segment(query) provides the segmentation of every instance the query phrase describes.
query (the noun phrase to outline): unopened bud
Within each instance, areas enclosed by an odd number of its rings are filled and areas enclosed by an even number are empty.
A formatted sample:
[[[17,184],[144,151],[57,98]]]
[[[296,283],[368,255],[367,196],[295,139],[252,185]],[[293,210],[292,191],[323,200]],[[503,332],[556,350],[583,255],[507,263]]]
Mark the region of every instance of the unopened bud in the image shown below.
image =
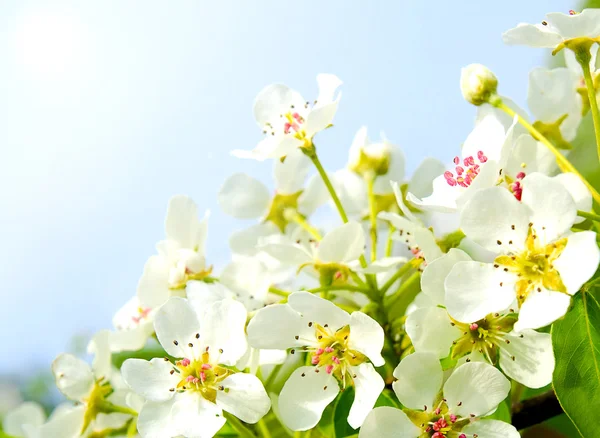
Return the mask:
[[[496,76],[486,67],[480,64],[470,64],[462,69],[460,83],[462,93],[464,98],[469,102],[477,106],[490,101],[491,96],[496,94],[498,82]]]

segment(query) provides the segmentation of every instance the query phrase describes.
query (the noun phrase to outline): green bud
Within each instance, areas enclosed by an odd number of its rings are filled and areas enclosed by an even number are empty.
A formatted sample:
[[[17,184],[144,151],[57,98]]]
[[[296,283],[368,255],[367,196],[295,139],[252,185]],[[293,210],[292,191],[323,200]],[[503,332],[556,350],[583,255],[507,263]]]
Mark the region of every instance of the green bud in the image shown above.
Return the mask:
[[[477,106],[489,102],[492,96],[496,95],[498,82],[496,76],[486,67],[480,64],[471,64],[461,69],[461,74],[460,85],[463,96],[467,101]]]

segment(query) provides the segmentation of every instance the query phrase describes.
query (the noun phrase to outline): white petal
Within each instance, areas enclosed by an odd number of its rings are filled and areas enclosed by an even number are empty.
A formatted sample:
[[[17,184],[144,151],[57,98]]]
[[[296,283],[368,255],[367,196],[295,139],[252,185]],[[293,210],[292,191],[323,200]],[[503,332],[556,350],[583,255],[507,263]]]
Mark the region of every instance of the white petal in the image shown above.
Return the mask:
[[[471,415],[480,416],[496,408],[506,397],[510,390],[510,383],[499,370],[484,362],[470,362],[457,367],[444,384],[443,393],[448,405],[449,411],[457,415],[467,417]]]
[[[278,160],[274,161],[273,169],[276,189],[277,192],[283,194],[293,194],[303,189],[305,180],[312,163],[308,158],[301,150],[297,149],[287,155],[284,161]]]
[[[374,183],[374,192],[377,194],[390,194],[390,181],[404,181],[405,177],[405,157],[403,151],[398,146],[394,145],[386,140],[384,140],[382,145],[384,150],[387,150],[389,154],[389,162],[387,174],[377,177]],[[375,144],[369,148],[377,147],[381,145]]]
[[[365,239],[364,232],[362,226],[356,222],[349,222],[336,228],[328,233],[319,244],[317,251],[317,259],[324,262],[341,262],[339,263],[349,262],[357,259],[364,253]]]
[[[76,401],[80,401],[89,394],[92,389],[94,382],[94,376],[91,367],[84,361],[70,354],[61,354],[56,358],[52,364],[52,371],[54,375],[58,389],[66,396],[72,400]]]
[[[371,411],[365,420],[359,432],[359,438],[418,438],[422,433],[421,429],[414,425],[404,412],[395,408],[386,406],[384,407],[379,407]]]
[[[208,438],[214,436],[226,422],[220,407],[213,403],[203,398],[199,393],[191,392],[185,392],[177,395],[174,399],[174,403],[171,412],[173,424],[176,424],[177,432],[172,435],[182,435],[188,438]]]
[[[219,364],[229,365],[233,366],[244,354],[248,348],[245,331],[247,312],[243,304],[238,301],[230,299],[226,299],[215,303],[207,310],[201,323],[200,341],[204,347],[210,347],[210,351],[215,352],[219,351]]]
[[[271,196],[267,187],[261,182],[243,173],[237,173],[232,175],[224,182],[219,191],[217,196],[219,205],[225,213],[234,217],[243,219],[250,218],[257,218],[263,215],[268,208]]]
[[[94,335],[87,348],[87,353],[94,355],[92,366],[93,371],[96,379],[109,378],[112,368],[110,342],[110,336],[111,334],[109,330],[102,330]]]
[[[209,284],[202,281],[189,281],[186,286],[186,294],[189,303],[198,316],[199,321],[202,321],[202,318],[208,309],[215,303],[222,300],[230,298],[235,298],[235,294],[222,284],[218,283]]]
[[[562,40],[560,35],[541,24],[534,25],[525,23],[520,23],[515,27],[503,33],[502,37],[505,44],[512,45],[525,45],[533,47],[548,48],[552,48],[559,44]]]
[[[332,375],[326,373],[324,369],[317,372],[317,368],[309,366],[304,366],[295,370],[288,379],[280,393],[278,406],[283,423],[289,428],[295,431],[308,430],[315,426],[319,421],[325,407],[335,399],[339,392],[338,383]]]
[[[409,260],[405,257],[384,257],[375,261],[365,268],[360,267],[360,265],[357,261],[358,266],[354,270],[358,272],[369,274],[370,273],[376,274],[381,273],[388,272],[393,269],[395,269],[400,263],[405,263]]]
[[[398,380],[392,384],[395,393],[401,403],[407,407],[413,409],[423,409],[427,405],[427,410],[431,408],[435,399],[441,388],[443,379],[443,374],[442,367],[437,356],[432,353],[413,353],[403,359],[395,369],[393,374]]]
[[[343,82],[336,76],[332,74],[317,74],[317,81],[319,89],[319,93],[317,101],[317,106],[331,102],[335,99],[335,93],[337,89],[341,86]]]
[[[271,406],[271,402],[261,381],[255,375],[240,373],[236,373],[224,379],[221,383],[225,390],[217,392],[217,397],[216,402],[218,406],[245,422],[253,424],[260,420],[263,416],[267,414]]]
[[[484,152],[488,159],[500,162],[500,154],[505,138],[505,129],[503,123],[494,113],[490,113],[478,122],[471,133],[467,137],[463,145],[462,150],[463,157],[471,156],[477,158],[478,151]]]
[[[596,233],[591,231],[581,231],[573,234],[569,236],[566,246],[560,255],[558,259],[554,261],[554,266],[560,274],[561,279],[571,295],[577,293],[583,284],[592,277],[598,267],[600,260],[600,252],[596,240]]]
[[[160,438],[177,435],[177,428],[172,419],[171,412],[174,399],[167,402],[158,403],[154,402],[146,402],[139,413],[137,424],[138,432],[145,438]]]
[[[472,436],[476,435],[483,438],[519,438],[521,436],[514,426],[501,420],[482,419],[469,424],[460,431],[468,436]]]
[[[559,181],[570,194],[574,200],[577,210],[588,212],[592,209],[592,196],[590,191],[578,176],[572,173],[562,173],[554,177],[554,179]],[[586,218],[578,217],[575,223],[583,222]]]
[[[259,251],[258,244],[259,239],[273,235],[281,234],[279,230],[272,222],[267,222],[254,225],[245,229],[233,232],[229,239],[229,245],[232,251],[235,253],[247,256],[253,256]]]
[[[514,334],[508,334],[505,338],[510,341],[510,344],[503,344],[500,348],[500,365],[504,373],[511,378],[524,385],[531,388],[540,388],[551,383],[555,362],[552,346],[551,334],[545,333],[541,333],[531,330],[523,330],[522,332]]]
[[[46,415],[42,407],[38,403],[32,402],[25,402],[20,405],[6,414],[3,420],[2,425],[5,433],[17,437],[22,437],[26,436],[23,425],[40,426],[45,422]]]
[[[303,141],[299,140],[291,135],[277,135],[275,136],[267,135],[254,149],[249,151],[243,150],[234,150],[230,153],[238,158],[249,159],[254,159],[259,161],[263,161],[270,158],[280,158],[292,152],[297,148],[303,145]]]
[[[326,188],[323,181],[319,175],[313,175],[309,179],[305,189],[298,199],[298,211],[304,215],[309,216],[315,212],[318,208],[326,203],[330,199],[330,195]]]
[[[133,328],[115,331],[110,334],[110,348],[112,353],[116,353],[126,351],[135,351],[143,349],[148,339],[154,333],[153,320],[140,322],[138,326]]]
[[[550,69],[538,67],[531,70],[529,74],[529,84],[527,102],[530,109],[536,119],[546,123],[554,123],[565,114],[569,114],[567,121],[575,115],[571,113],[580,98],[577,93],[578,79],[577,75],[567,68],[558,68]],[[563,124],[567,122],[566,119]]]
[[[123,364],[121,370],[123,378],[129,387],[139,395],[150,401],[157,402],[162,402],[171,399],[174,393],[170,389],[176,388],[181,378],[178,373],[170,374],[174,369],[173,365],[169,362],[161,358],[156,358],[149,360],[135,359],[127,359]]]
[[[192,249],[204,253],[204,248],[206,236],[207,216],[201,222],[198,217],[198,211],[197,206],[191,198],[182,195],[178,195],[171,198],[168,208],[165,223],[165,227],[167,238],[178,242],[182,247]]]
[[[360,215],[367,211],[368,207],[367,187],[363,179],[355,173],[347,169],[336,171],[332,178],[334,186],[342,204],[347,213],[352,216]]]
[[[229,263],[223,270],[220,277],[220,282],[236,294],[242,302],[246,302],[248,298],[258,301],[262,303],[266,298],[271,281],[271,278],[265,265],[255,258],[245,258]]]
[[[303,315],[305,321],[316,323],[322,326],[328,324],[333,330],[349,324],[351,320],[350,315],[346,312],[338,307],[330,301],[323,299],[308,292],[295,292],[288,297],[288,304],[296,311]]]
[[[460,187],[453,187],[448,184],[443,174],[435,178],[432,182],[433,191],[432,191],[431,195],[421,199],[410,192],[407,194],[406,199],[416,206],[427,210],[448,213],[454,212],[457,208],[456,204],[456,200],[461,193]]]
[[[425,228],[420,227],[414,230],[414,241],[417,248],[421,251],[424,258],[427,263],[430,263],[443,255],[443,253],[437,243],[433,234],[430,230]]]
[[[193,358],[192,349],[187,345],[196,341],[196,335],[200,330],[200,324],[196,313],[190,305],[187,300],[179,297],[172,297],[158,310],[155,319],[154,325],[157,337],[162,346],[169,355],[179,358]]]
[[[290,347],[306,345],[305,339],[315,339],[315,330],[308,327],[308,319],[303,317],[288,304],[274,304],[258,310],[250,321],[247,328],[248,338],[248,342],[252,347],[262,349],[286,349]],[[298,336],[299,340],[294,339]]]
[[[439,359],[448,356],[452,342],[461,336],[461,332],[457,327],[452,325],[446,310],[438,307],[427,307],[417,309],[409,314],[406,321],[405,329],[411,340],[416,352],[430,352],[435,354]]]
[[[258,246],[260,249],[283,264],[291,266],[298,266],[303,264],[312,262],[312,256],[302,245],[291,243],[285,243],[269,243]]]
[[[588,8],[577,14],[571,15],[572,14],[552,13],[547,14],[547,19],[563,38],[567,39],[579,37],[588,37],[595,38],[600,35],[600,15],[598,10],[594,8]]]
[[[256,122],[262,128],[268,122],[277,117],[281,114],[288,111],[290,105],[294,98],[294,91],[287,86],[282,84],[272,84],[261,90],[255,99],[253,111]]]
[[[66,438],[75,438],[80,437],[82,426],[83,428],[85,406],[84,405],[62,409],[56,414],[52,415],[48,422],[38,428],[28,425],[26,427],[26,436],[29,438],[53,438],[57,437]]]
[[[557,169],[556,159],[550,150],[541,143],[532,138],[529,134],[523,134],[517,138],[511,154],[504,170],[505,173],[515,179],[518,173],[522,171],[528,173],[539,172],[548,175],[554,174]]]
[[[448,312],[452,317],[461,322],[470,323],[483,318],[490,313],[498,312],[506,309],[512,304],[516,297],[514,287],[517,277],[509,272],[505,272],[500,268],[495,268],[492,264],[476,262],[458,262],[446,278],[445,283],[446,294],[445,299]]]
[[[154,255],[148,259],[144,267],[144,271],[138,283],[137,290],[137,294],[141,306],[152,308],[158,307],[165,303],[169,297],[170,293],[168,285],[170,264],[166,257],[159,255]]]
[[[535,329],[543,327],[551,323],[565,315],[570,305],[570,296],[564,293],[556,292],[551,292],[542,288],[541,292],[533,291],[528,295],[525,301],[521,306],[519,313],[519,318],[514,327],[514,331],[520,331],[526,329]]]
[[[574,222],[577,215],[577,210],[572,197],[559,181],[539,173],[534,173],[526,176],[523,180],[523,184],[522,203],[528,205],[532,211],[531,221],[536,232],[543,242],[550,242],[569,231]],[[508,211],[504,214],[508,215]]]
[[[434,178],[444,173],[445,169],[444,165],[438,160],[427,156],[420,164],[415,171],[408,185],[408,191],[418,198],[423,198],[431,195],[433,188],[432,182]]]
[[[444,282],[446,277],[450,272],[456,263],[463,261],[471,261],[470,257],[464,252],[453,247],[449,252],[427,264],[421,276],[421,282],[422,292],[426,294],[438,304],[445,305],[445,295]]]
[[[464,207],[461,214],[461,228],[467,236],[490,251],[514,250],[517,245],[523,245],[528,231],[529,218],[531,213],[527,206],[520,202],[506,189],[499,187],[493,187],[478,191]]]
[[[305,126],[306,137],[311,138],[317,133],[325,129],[330,126],[337,111],[338,102],[336,101],[329,104],[315,108],[308,114]]]
[[[384,333],[382,327],[372,318],[361,312],[357,311],[350,314],[350,328],[349,347],[366,355],[375,366],[380,366],[384,365],[385,361],[381,355],[381,351],[384,343]]]
[[[348,416],[348,424],[355,429],[361,426],[369,413],[373,408],[378,398],[385,386],[384,380],[370,363],[364,363],[356,367],[350,367],[353,374],[353,380],[355,387],[355,397]]]

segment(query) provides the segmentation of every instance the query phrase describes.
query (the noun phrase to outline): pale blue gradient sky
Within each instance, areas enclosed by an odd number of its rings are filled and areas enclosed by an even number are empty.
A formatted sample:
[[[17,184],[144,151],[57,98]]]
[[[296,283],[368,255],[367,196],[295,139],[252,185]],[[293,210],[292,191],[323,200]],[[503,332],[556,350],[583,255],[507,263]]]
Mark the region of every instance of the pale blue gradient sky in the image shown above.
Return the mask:
[[[113,313],[133,294],[146,258],[154,252],[154,243],[163,237],[163,220],[169,196],[179,193],[190,194],[203,209],[211,209],[208,261],[220,267],[228,259],[227,234],[245,224],[223,215],[216,203],[216,191],[227,175],[242,170],[269,183],[272,164],[238,160],[228,154],[233,148],[251,149],[262,136],[251,114],[253,98],[264,85],[281,81],[301,91],[308,101],[316,97],[316,73],[335,73],[344,81],[343,96],[333,129],[319,136],[318,145],[325,166],[332,170],[345,164],[347,149],[356,130],[365,123],[375,137],[381,129],[407,152],[409,173],[427,155],[449,160],[470,130],[475,110],[462,100],[458,84],[461,66],[474,62],[486,63],[499,76],[501,93],[525,104],[528,70],[545,61],[546,51],[503,46],[500,33],[520,21],[540,22],[546,12],[569,10],[571,2],[557,1],[451,2],[395,1],[319,1],[295,2],[267,1],[153,1],[52,2],[23,0],[3,3],[0,7],[0,223],[0,333],[4,360],[0,361],[0,372],[46,365],[67,346],[73,334],[109,327]]]

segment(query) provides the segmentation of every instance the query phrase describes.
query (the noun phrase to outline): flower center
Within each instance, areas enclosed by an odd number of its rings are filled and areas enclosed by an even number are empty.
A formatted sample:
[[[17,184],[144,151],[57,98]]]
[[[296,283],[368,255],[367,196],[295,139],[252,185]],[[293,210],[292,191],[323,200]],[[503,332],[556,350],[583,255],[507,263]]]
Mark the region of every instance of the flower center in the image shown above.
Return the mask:
[[[151,308],[146,308],[138,307],[138,315],[136,316],[132,316],[132,320],[135,324],[139,324],[142,320],[146,319],[151,311]]]
[[[456,359],[477,351],[482,354],[488,359],[490,363],[496,363],[498,355],[498,347],[501,342],[506,342],[504,335],[511,331],[517,319],[514,315],[503,315],[496,313],[487,315],[485,318],[471,324],[461,323],[452,319],[452,324],[461,330],[463,334],[453,342],[451,358]]]
[[[421,438],[429,437],[434,438],[464,438],[464,435],[457,434],[471,421],[467,418],[459,417],[449,412],[446,402],[442,399],[436,409],[432,411],[428,411],[426,405],[424,411],[408,409],[403,410],[414,424],[422,430]]]
[[[453,161],[455,165],[455,173],[449,171],[445,171],[444,176],[449,186],[453,186],[468,187],[476,177],[480,170],[480,164],[486,163],[488,159],[482,151],[477,151],[477,161],[473,156],[469,156],[463,159],[462,166],[458,156],[455,157]]]
[[[311,352],[311,363],[316,366],[320,367],[324,367],[326,372],[333,375],[345,385],[345,377],[349,370],[349,366],[356,366],[367,361],[366,356],[348,347],[348,341],[350,334],[350,326],[345,326],[334,332],[327,325],[323,326],[315,323],[315,333],[318,345]]]
[[[516,289],[519,308],[527,298],[530,293],[534,290],[541,292],[543,288],[553,291],[568,293],[558,271],[554,268],[554,261],[559,257],[566,246],[567,242],[567,238],[560,239],[550,244],[542,245],[538,243],[538,237],[530,226],[526,243],[526,248],[522,253],[511,255],[503,255],[496,258],[494,266],[499,269],[516,274],[519,279],[516,283]]]
[[[282,233],[284,232],[286,227],[290,221],[286,217],[285,211],[290,209],[297,212],[298,204],[298,199],[303,192],[302,190],[292,194],[285,194],[275,193],[270,205],[268,213],[265,217],[264,221],[270,221],[278,227]]]
[[[211,362],[209,352],[205,351],[201,356],[200,360],[191,361],[186,358],[176,362],[173,372],[179,372],[181,379],[176,388],[170,389],[173,391],[198,391],[205,399],[214,403],[216,399],[217,391],[229,391],[220,384],[224,379],[233,373],[233,371]]]

